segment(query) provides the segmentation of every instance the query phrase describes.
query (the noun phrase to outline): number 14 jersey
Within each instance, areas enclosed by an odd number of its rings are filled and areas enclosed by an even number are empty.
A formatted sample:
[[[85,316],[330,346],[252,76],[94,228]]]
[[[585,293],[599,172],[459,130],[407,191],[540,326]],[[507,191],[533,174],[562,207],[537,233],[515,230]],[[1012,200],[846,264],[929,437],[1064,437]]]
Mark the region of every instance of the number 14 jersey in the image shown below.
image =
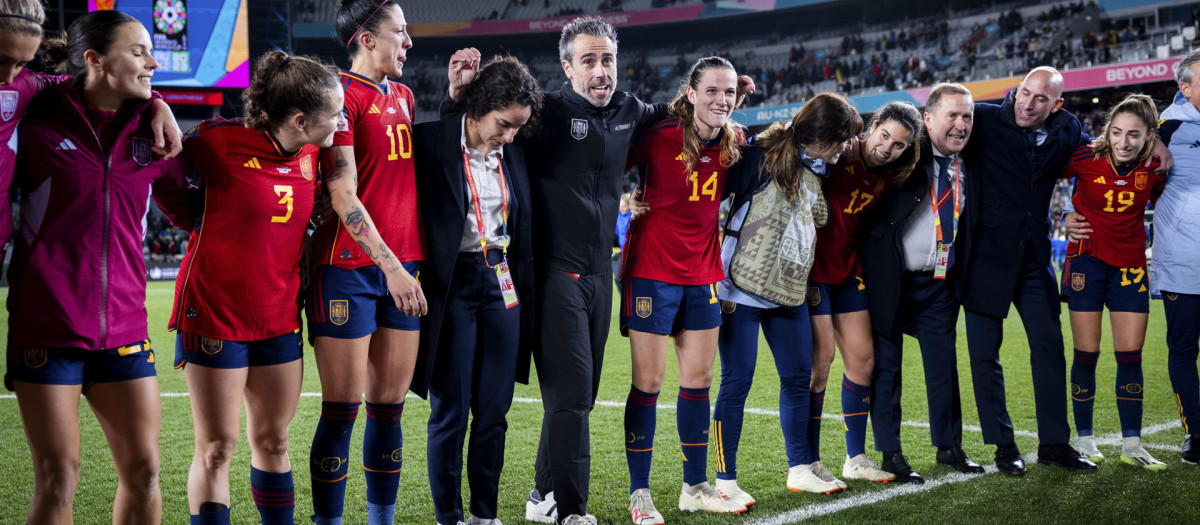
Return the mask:
[[[686,172],[683,154],[683,123],[678,117],[670,117],[653,126],[630,151],[627,164],[640,167],[640,184],[643,201],[649,205],[649,211],[631,222],[625,248],[624,275],[680,285],[705,285],[719,282],[725,278],[720,257],[719,211],[729,167],[722,163],[719,142],[700,149],[699,158],[690,172]]]
[[[204,121],[184,142],[184,152],[192,172],[199,174],[203,198],[201,216],[192,235],[176,281],[175,305],[169,327],[222,340],[251,341],[280,336],[299,329],[300,261],[306,229],[313,209],[317,181],[318,147],[306,144],[298,152],[284,152],[272,134],[245,127],[243,119]]]

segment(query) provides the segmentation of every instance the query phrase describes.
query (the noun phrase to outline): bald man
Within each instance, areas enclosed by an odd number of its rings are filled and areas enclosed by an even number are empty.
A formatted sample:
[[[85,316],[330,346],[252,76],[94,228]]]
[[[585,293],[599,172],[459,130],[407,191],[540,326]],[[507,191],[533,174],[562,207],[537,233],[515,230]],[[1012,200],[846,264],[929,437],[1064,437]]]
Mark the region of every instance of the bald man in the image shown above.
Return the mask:
[[[997,470],[1016,477],[1025,474],[1025,462],[1015,444],[1013,427],[1006,406],[1003,371],[998,359],[1003,336],[1003,322],[1014,304],[1027,333],[1033,379],[1039,442],[1038,462],[1071,470],[1094,471],[1098,467],[1069,445],[1070,430],[1067,417],[1067,380],[1057,283],[1050,262],[1049,222],[1048,211],[1055,185],[1074,150],[1090,142],[1076,116],[1062,110],[1063,75],[1048,66],[1032,70],[1001,104],[975,103],[974,135],[962,154],[970,173],[975,173],[982,195],[977,220],[970,226],[970,257],[963,276],[961,289],[976,402],[985,443],[998,445],[995,457]],[[1155,152],[1169,164],[1169,154],[1157,144]]]

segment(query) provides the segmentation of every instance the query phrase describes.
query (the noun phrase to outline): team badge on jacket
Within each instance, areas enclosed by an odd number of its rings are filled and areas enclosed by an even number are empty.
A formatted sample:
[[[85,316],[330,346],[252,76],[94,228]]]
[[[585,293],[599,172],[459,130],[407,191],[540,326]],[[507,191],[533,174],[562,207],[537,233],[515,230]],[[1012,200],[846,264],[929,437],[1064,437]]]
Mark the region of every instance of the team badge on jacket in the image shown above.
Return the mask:
[[[571,122],[571,136],[577,140],[582,140],[587,137],[588,129],[588,121],[583,119],[575,119],[573,118]]]
[[[134,161],[141,166],[148,166],[152,160],[152,147],[153,143],[148,139],[134,137],[132,143],[132,156]]]
[[[14,117],[19,99],[19,92],[13,91],[0,92],[0,118],[7,122]]]
[[[1134,175],[1134,185],[1135,189],[1140,191],[1145,189],[1147,185],[1148,181],[1148,174],[1144,172],[1140,172]]]

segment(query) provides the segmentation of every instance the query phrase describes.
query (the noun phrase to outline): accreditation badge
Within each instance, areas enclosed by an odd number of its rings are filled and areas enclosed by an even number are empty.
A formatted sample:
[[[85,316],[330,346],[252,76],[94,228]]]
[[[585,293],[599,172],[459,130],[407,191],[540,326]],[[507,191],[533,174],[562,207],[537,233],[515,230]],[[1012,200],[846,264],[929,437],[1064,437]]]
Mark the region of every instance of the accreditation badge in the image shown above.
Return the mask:
[[[950,245],[940,242],[937,245],[937,249],[935,257],[934,272],[934,279],[945,279],[947,275]]]
[[[506,308],[510,308],[519,305],[517,294],[515,288],[507,262],[505,261],[494,266],[497,275],[499,286]]]

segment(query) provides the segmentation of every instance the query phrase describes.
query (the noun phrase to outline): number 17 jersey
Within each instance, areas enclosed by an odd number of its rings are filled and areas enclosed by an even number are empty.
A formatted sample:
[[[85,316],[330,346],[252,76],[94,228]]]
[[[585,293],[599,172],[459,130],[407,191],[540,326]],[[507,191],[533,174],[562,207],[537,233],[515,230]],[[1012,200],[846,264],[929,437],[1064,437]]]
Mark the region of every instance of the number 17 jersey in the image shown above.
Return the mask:
[[[683,123],[678,117],[670,117],[653,126],[631,150],[627,164],[640,166],[642,200],[649,205],[649,211],[635,219],[630,224],[624,255],[624,275],[679,285],[705,285],[719,282],[725,278],[720,256],[719,210],[729,167],[722,164],[719,143],[710,147],[701,147],[697,161],[690,172],[686,172],[683,154]]]

